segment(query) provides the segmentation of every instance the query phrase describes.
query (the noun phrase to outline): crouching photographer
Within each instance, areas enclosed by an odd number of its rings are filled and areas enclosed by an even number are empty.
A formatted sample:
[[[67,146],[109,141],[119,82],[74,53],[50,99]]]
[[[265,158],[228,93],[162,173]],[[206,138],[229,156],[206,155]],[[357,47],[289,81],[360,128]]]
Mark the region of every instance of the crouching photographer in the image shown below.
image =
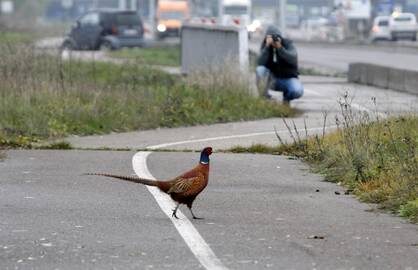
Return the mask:
[[[257,86],[260,94],[269,99],[271,98],[269,91],[271,86],[271,90],[283,92],[283,103],[289,105],[290,101],[301,97],[304,91],[303,86],[298,77],[298,73],[297,52],[291,40],[283,38],[279,29],[273,26],[269,26],[264,39],[261,45],[261,49],[256,70]]]

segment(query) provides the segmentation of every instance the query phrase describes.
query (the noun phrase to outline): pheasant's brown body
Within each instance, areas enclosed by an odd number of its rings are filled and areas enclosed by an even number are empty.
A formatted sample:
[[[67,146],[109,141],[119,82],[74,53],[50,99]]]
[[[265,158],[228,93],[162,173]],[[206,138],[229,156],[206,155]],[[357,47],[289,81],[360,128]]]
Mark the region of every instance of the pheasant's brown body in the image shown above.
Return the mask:
[[[198,164],[195,168],[170,181],[166,182],[159,182],[158,187],[164,192],[170,195],[173,200],[182,204],[186,204],[190,207],[198,194],[204,190],[208,183],[209,171],[209,164]]]
[[[177,217],[176,212],[180,204],[186,204],[190,210],[194,219],[197,219],[192,210],[192,205],[197,196],[204,190],[208,183],[209,175],[209,156],[212,152],[212,150],[209,146],[202,151],[199,164],[194,168],[171,180],[166,181],[145,179],[134,176],[122,176],[104,173],[91,173],[87,175],[96,175],[110,177],[132,182],[139,183],[150,186],[157,186],[161,191],[170,195],[172,199],[178,203],[176,207],[173,211],[173,217]]]

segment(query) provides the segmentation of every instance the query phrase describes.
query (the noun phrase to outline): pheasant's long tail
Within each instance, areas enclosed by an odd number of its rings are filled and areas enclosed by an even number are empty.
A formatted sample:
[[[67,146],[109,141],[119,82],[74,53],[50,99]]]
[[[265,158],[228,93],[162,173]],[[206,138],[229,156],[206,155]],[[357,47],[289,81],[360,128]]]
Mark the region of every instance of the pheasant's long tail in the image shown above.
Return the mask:
[[[106,173],[87,173],[82,175],[91,175],[102,176],[120,179],[123,180],[130,182],[138,183],[150,186],[158,186],[158,181],[148,179],[140,178],[136,176],[125,176],[117,175]]]

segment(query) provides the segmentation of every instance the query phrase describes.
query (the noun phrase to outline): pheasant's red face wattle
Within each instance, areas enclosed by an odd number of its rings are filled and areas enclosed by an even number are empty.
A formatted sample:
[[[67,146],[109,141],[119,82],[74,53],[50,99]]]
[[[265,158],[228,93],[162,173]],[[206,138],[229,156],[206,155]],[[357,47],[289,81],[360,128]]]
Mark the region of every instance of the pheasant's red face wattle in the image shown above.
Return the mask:
[[[205,153],[206,151],[207,155],[211,155],[212,153],[212,148],[211,147],[207,147],[206,149],[205,147]]]

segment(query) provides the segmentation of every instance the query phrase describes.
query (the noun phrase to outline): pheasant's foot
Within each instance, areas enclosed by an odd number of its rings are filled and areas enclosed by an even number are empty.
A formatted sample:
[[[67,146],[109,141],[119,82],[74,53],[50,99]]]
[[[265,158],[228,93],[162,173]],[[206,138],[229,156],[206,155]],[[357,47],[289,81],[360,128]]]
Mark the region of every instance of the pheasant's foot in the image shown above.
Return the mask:
[[[189,209],[192,215],[193,219],[203,219],[205,218],[196,217],[193,212],[191,207],[189,207]]]
[[[172,218],[173,217],[177,219],[179,219],[176,214],[176,210],[178,209],[174,209],[172,214]]]
[[[177,204],[176,207],[171,211],[173,211],[172,216],[173,217],[177,219],[179,219],[176,214],[177,211],[180,205],[181,204]]]

